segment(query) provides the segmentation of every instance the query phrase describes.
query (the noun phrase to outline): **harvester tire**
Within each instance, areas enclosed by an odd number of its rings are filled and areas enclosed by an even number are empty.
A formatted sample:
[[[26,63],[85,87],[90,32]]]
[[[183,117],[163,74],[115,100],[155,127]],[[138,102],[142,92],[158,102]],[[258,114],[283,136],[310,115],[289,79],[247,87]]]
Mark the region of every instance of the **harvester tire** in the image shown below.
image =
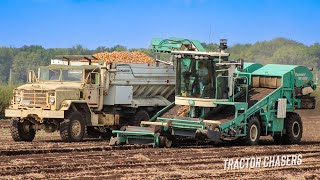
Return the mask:
[[[21,141],[32,142],[35,136],[36,132],[35,130],[30,128],[30,127],[32,124],[30,121],[26,120],[25,120],[22,122],[20,122],[18,118],[13,118],[11,121],[11,128],[10,126],[11,135],[14,141],[18,142]]]
[[[303,131],[303,127],[302,123],[301,118],[298,113],[287,113],[287,117],[285,119],[285,133],[283,136],[283,144],[296,144],[300,143],[302,136]]]
[[[260,138],[261,128],[260,123],[257,117],[253,116],[249,118],[247,124],[247,130],[245,140],[246,145],[257,145],[259,142]]]
[[[134,115],[133,119],[129,122],[129,125],[136,126],[140,126],[141,121],[148,121],[150,118],[148,113],[144,110],[138,110]]]
[[[80,112],[76,111],[72,111],[68,113],[67,114],[66,119],[65,119],[61,122],[60,123],[60,135],[63,141],[72,142],[77,142],[82,141],[84,137],[86,134],[86,127],[85,120]]]

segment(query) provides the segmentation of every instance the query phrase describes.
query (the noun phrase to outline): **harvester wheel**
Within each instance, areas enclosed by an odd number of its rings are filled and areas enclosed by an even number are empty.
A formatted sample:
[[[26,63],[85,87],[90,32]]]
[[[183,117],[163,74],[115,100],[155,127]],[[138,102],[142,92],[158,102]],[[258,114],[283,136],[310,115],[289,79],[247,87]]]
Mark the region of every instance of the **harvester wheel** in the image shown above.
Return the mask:
[[[249,118],[247,124],[247,130],[246,134],[245,141],[247,145],[257,145],[259,142],[260,137],[261,129],[260,123],[257,117],[253,116]]]
[[[283,138],[283,136],[279,135],[275,135],[273,136],[274,144],[278,145],[282,144]]]
[[[14,141],[18,142],[19,141],[24,141],[29,142],[33,141],[33,140],[35,136],[36,132],[33,128],[32,130],[31,127],[32,123],[30,121],[26,120],[25,120],[21,123],[18,118],[13,118],[11,121],[11,125],[10,129],[11,131],[11,135]]]
[[[167,148],[171,147],[172,143],[171,139],[170,141],[166,136],[159,136],[159,147],[162,148],[167,147]]]
[[[86,133],[86,126],[85,121],[81,113],[77,111],[75,112],[71,111],[73,112],[68,113],[67,117],[60,123],[60,135],[62,139],[62,140],[70,142],[77,142],[82,141]]]
[[[138,110],[134,115],[133,119],[129,122],[129,125],[136,126],[140,126],[141,121],[148,121],[150,118],[148,113],[144,110]]]
[[[298,113],[287,113],[287,117],[285,119],[285,127],[284,127],[286,131],[284,132],[286,132],[283,136],[283,143],[286,144],[295,144],[300,143],[302,136],[303,131],[303,127],[302,123],[301,118]]]

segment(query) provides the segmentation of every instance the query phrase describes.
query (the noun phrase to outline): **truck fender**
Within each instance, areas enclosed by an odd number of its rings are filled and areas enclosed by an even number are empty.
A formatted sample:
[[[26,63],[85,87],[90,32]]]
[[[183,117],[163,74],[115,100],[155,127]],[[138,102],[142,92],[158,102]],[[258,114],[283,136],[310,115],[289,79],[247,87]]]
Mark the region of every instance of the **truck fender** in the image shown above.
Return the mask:
[[[70,108],[74,108],[78,109],[79,107],[79,105],[81,105],[80,108],[82,105],[82,110],[80,110],[80,114],[81,112],[85,117],[86,123],[87,125],[91,125],[92,124],[91,119],[92,113],[93,113],[89,107],[89,106],[86,101],[82,100],[64,100],[61,105],[61,109],[60,110],[66,111],[70,109]],[[83,112],[83,108],[85,109]],[[84,104],[85,106],[85,107],[83,106]],[[73,103],[73,107],[72,105]]]
[[[61,104],[61,109],[59,109],[65,111],[70,109],[71,105],[71,104],[75,103],[76,104],[84,104],[88,105],[86,101],[82,100],[64,100]]]

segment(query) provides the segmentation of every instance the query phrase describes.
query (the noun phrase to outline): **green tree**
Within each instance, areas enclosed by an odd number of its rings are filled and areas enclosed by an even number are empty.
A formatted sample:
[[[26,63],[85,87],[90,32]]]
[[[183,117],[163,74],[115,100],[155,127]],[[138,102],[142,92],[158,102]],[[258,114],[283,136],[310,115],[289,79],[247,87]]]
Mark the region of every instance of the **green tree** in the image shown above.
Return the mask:
[[[110,48],[111,53],[113,51],[128,51],[128,49],[124,46],[120,45],[116,45],[116,46]]]
[[[271,60],[272,63],[288,64],[293,65],[303,65],[316,68],[317,64],[318,61],[319,63],[319,58],[315,56],[312,56],[309,52],[308,54],[308,49],[306,46],[302,45],[297,45],[299,46],[293,45],[286,45],[288,46],[284,46],[278,49],[277,50],[272,57]]]
[[[11,68],[14,55],[14,51],[13,48],[0,47],[0,83],[4,83],[8,82],[9,75],[10,69]]]
[[[50,64],[51,55],[42,47],[40,46],[30,46],[26,47],[21,47],[22,51],[15,55],[12,65],[13,73],[13,81],[14,83],[18,83],[25,82],[27,79],[27,74],[28,70],[36,70],[37,66],[42,66]]]

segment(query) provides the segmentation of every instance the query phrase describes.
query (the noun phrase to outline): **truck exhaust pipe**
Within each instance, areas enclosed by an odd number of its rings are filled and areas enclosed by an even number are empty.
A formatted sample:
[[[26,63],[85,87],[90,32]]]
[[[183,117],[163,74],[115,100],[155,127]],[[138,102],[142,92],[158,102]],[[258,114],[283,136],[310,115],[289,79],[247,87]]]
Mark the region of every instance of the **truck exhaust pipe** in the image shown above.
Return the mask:
[[[106,88],[106,74],[109,74],[107,73],[106,72],[107,67],[105,67],[101,66],[100,76],[101,82],[99,90],[100,91],[99,95],[100,93],[99,100],[99,105],[97,109],[96,107],[96,111],[101,111],[103,109],[104,95],[105,90],[108,90],[109,84],[108,84]]]

